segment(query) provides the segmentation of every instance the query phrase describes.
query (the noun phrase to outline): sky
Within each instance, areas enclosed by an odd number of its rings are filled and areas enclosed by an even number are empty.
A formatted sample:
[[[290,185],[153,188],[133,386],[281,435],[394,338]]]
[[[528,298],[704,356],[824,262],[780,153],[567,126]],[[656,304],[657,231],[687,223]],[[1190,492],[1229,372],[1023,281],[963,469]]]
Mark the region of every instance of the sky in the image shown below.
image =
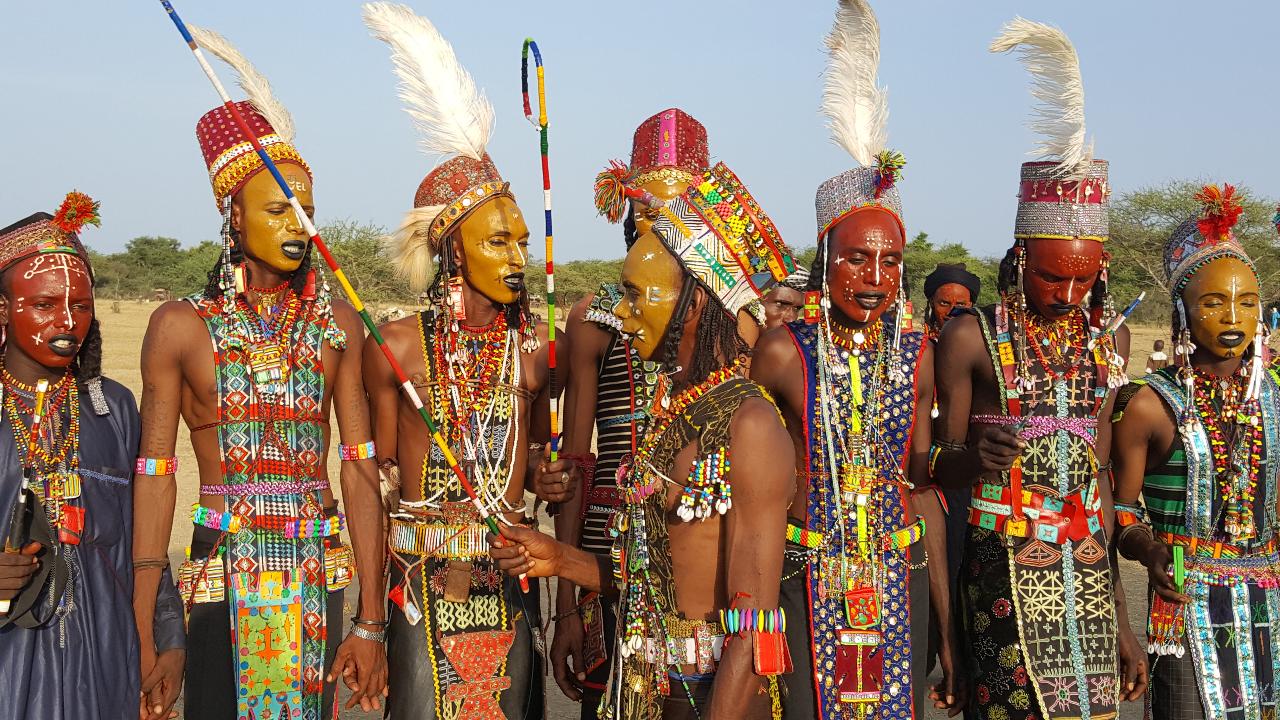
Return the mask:
[[[890,144],[908,157],[901,189],[909,234],[925,230],[934,241],[962,243],[979,255],[997,255],[1010,244],[1019,166],[1036,143],[1026,125],[1032,105],[1028,77],[1014,57],[986,51],[1002,24],[1017,15],[1059,26],[1072,38],[1082,61],[1088,131],[1118,193],[1188,177],[1242,184],[1267,197],[1278,196],[1274,30],[1280,26],[1280,3],[1237,0],[1077,0],[1073,2],[880,0],[873,2],[882,28],[881,83],[889,88]],[[834,16],[835,0],[625,3],[613,1],[411,0],[410,6],[437,25],[494,106],[497,122],[489,151],[530,217],[536,255],[542,236],[538,137],[521,113],[519,51],[526,35],[538,41],[546,64],[557,260],[621,257],[621,229],[597,217],[591,201],[592,181],[610,159],[627,158],[635,125],[663,108],[680,106],[708,127],[712,156],[734,169],[795,248],[814,244],[813,192],[820,182],[856,164],[829,137],[819,107],[825,58],[822,42]],[[93,249],[113,253],[137,235],[169,236],[188,244],[217,239],[220,222],[194,133],[195,121],[219,100],[157,1],[150,0],[5,1],[0,12],[0,226],[57,205],[68,190],[79,189],[101,201],[103,225],[81,236]],[[179,0],[175,7],[188,23],[209,27],[228,37],[270,80],[298,126],[297,145],[314,170],[318,223],[346,219],[393,227],[410,207],[418,183],[440,160],[418,151],[416,134],[398,99],[387,46],[369,36],[354,0]],[[213,61],[237,100],[229,68]]]

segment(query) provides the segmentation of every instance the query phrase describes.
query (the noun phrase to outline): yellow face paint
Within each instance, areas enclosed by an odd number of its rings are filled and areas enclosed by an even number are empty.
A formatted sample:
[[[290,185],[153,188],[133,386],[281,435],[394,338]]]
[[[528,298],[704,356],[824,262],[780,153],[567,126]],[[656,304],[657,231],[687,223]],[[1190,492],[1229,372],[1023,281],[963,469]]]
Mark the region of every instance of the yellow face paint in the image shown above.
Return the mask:
[[[1249,347],[1257,330],[1261,315],[1261,305],[1259,285],[1255,274],[1249,266],[1238,258],[1222,257],[1209,262],[1192,276],[1183,291],[1182,296],[1193,341],[1198,347],[1218,358],[1238,357]]]
[[[510,197],[500,196],[481,205],[460,223],[454,233],[455,248],[460,251],[462,276],[471,287],[495,303],[508,304],[515,302],[524,288],[528,253],[529,230],[517,205]]]
[[[684,281],[684,273],[679,263],[651,231],[639,237],[627,255],[622,269],[621,284],[623,297],[613,312],[622,320],[622,331],[632,337],[631,345],[643,359],[654,358],[673,318],[681,287]]]
[[[270,172],[258,172],[234,196],[232,202],[232,225],[238,234],[238,241],[245,256],[262,263],[279,273],[287,274],[297,270],[305,256],[309,238],[284,193]],[[301,166],[285,162],[277,166],[309,217],[314,215],[314,203],[311,180]]]

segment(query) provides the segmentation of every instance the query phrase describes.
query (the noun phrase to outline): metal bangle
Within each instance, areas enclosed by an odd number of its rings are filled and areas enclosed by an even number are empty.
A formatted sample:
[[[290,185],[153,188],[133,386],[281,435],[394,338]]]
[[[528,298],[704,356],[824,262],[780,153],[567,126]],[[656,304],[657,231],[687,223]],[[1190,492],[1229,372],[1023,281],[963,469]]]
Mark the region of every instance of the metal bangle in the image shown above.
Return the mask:
[[[378,620],[366,619],[358,617],[353,617],[351,621],[354,624],[371,625],[379,627],[385,627],[389,625],[389,621],[385,620]]]
[[[369,631],[357,625],[352,624],[351,634],[362,639],[378,643],[385,643],[386,639],[386,630],[373,631]]]

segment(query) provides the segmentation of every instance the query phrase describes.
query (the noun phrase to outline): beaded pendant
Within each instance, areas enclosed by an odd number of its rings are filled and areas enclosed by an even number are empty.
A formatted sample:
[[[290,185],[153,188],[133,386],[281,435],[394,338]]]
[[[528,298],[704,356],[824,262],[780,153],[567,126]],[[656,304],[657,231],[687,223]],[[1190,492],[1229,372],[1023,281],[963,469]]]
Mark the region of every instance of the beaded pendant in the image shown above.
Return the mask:
[[[688,522],[694,519],[705,520],[714,512],[723,516],[732,506],[731,488],[728,478],[729,460],[724,449],[719,449],[693,461],[687,484],[681,494],[677,514],[683,521]]]

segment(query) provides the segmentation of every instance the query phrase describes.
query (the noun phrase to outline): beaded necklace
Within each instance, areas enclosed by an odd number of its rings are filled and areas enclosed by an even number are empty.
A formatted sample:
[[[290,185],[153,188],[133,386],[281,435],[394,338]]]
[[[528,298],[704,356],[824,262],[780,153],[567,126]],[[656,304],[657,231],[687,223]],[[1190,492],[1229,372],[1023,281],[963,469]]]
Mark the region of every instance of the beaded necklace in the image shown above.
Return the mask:
[[[1249,379],[1238,373],[1229,378],[1218,378],[1198,368],[1192,368],[1198,390],[1193,396],[1194,410],[1208,437],[1219,493],[1223,503],[1223,526],[1226,533],[1238,541],[1256,537],[1253,508],[1257,490],[1264,444],[1261,405],[1256,398],[1247,398],[1246,387]]]
[[[1050,321],[1034,313],[1025,313],[1015,321],[1020,321],[1025,329],[1025,342],[1031,348],[1036,359],[1049,378],[1051,385],[1060,380],[1070,380],[1079,373],[1087,356],[1088,338],[1084,311],[1076,307],[1066,318]],[[1055,366],[1066,366],[1066,370],[1060,373],[1055,370]]]
[[[45,511],[52,527],[59,531],[65,525],[71,525],[72,535],[68,536],[59,533],[58,541],[77,539],[82,527],[83,515],[79,508],[64,510],[68,501],[80,497],[79,468],[79,441],[80,431],[78,386],[69,371],[49,389],[42,422],[34,431],[39,434],[33,438],[29,422],[34,413],[33,401],[37,389],[14,378],[0,362],[0,381],[3,385],[3,407],[10,423],[22,467],[33,471],[33,489],[45,503]],[[57,421],[65,417],[65,424]]]

